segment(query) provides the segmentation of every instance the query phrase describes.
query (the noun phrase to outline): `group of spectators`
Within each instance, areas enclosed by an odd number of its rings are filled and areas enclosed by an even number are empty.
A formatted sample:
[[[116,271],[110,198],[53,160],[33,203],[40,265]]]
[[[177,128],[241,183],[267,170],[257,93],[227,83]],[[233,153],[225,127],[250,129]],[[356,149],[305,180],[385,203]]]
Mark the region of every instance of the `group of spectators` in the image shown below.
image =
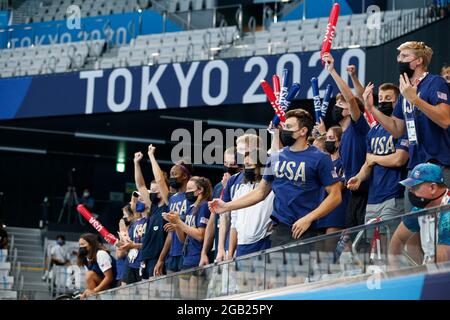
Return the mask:
[[[340,90],[332,111],[335,125],[327,128],[322,120],[316,122],[308,112],[302,109],[292,109],[286,113],[286,121],[274,132],[270,151],[261,150],[262,143],[258,136],[250,134],[241,135],[234,146],[224,150],[224,178],[213,187],[208,178],[194,175],[192,165],[181,160],[173,165],[168,174],[162,171],[157,161],[155,147],[150,145],[147,152],[154,178],[148,185],[143,176],[141,166],[144,156],[140,151],[134,154],[134,168],[137,191],[133,193],[130,203],[123,207],[123,216],[119,224],[120,241],[116,254],[117,262],[93,235],[83,235],[80,239],[79,263],[88,267],[86,296],[114,286],[134,283],[142,280],[244,255],[297,240],[338,231],[363,224],[374,218],[389,219],[411,211],[447,204],[450,200],[448,186],[450,182],[450,141],[449,68],[443,68],[441,76],[427,72],[433,52],[424,42],[410,41],[398,47],[399,86],[392,83],[362,85],[357,77],[354,65],[347,68],[354,86],[354,92],[335,70],[333,56],[329,53],[324,54],[325,67]],[[448,260],[450,256],[450,213],[444,211],[433,222],[426,216],[420,217],[410,216],[400,223],[393,236],[389,250],[394,254],[401,252],[406,242],[415,234],[419,234],[424,256],[423,262]],[[180,279],[180,291],[197,284],[191,278]],[[431,235],[438,244],[436,252],[427,244]],[[266,163],[260,155],[269,154]]]

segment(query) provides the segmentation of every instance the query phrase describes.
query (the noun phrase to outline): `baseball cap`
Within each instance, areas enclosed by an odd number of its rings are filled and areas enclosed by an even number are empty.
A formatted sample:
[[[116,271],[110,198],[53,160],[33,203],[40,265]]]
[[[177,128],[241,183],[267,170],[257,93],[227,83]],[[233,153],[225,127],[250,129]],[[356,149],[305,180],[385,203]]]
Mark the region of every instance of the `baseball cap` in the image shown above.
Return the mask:
[[[432,182],[441,184],[444,183],[444,180],[441,167],[435,164],[429,163],[423,163],[414,167],[410,174],[408,178],[399,182],[401,184],[407,187],[411,187],[425,182]]]

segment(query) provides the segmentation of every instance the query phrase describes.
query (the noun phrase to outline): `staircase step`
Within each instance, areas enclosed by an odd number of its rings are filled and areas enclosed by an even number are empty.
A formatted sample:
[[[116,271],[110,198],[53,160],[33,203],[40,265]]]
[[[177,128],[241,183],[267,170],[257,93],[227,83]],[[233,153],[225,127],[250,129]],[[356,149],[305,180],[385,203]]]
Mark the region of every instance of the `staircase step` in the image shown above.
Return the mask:
[[[44,250],[43,250],[42,246],[36,245],[20,245],[14,247],[17,249],[17,253],[20,255],[21,252],[38,252],[42,255],[44,254]]]
[[[34,268],[32,269],[40,268],[37,270],[41,270],[42,267],[43,269],[43,263],[42,261],[38,262],[32,261],[21,261],[21,268]]]
[[[14,240],[14,244],[19,243],[24,244],[39,243],[39,244],[41,243],[41,239],[39,238],[38,242],[35,241],[38,239],[32,238],[16,238],[15,236]],[[9,241],[11,241],[11,237],[9,237]]]
[[[41,231],[41,229],[33,228],[26,228],[20,227],[8,226],[5,228],[8,233],[11,231],[12,232],[27,232],[32,233],[30,232],[40,233]]]

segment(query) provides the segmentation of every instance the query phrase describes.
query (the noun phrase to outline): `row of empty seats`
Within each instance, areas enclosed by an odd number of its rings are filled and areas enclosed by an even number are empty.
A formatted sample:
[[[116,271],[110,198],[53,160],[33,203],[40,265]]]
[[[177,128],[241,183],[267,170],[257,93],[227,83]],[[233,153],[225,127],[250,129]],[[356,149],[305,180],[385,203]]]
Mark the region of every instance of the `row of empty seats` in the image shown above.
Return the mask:
[[[315,19],[299,20],[275,23],[270,26],[270,30],[255,32],[253,35],[247,36],[247,39],[253,37],[253,41],[247,41],[243,45],[233,48],[229,56],[235,55],[239,57],[244,56],[275,54],[282,54],[288,52],[298,52],[320,50],[325,32],[328,22],[328,18],[319,18]],[[365,14],[357,14],[355,15],[339,17],[333,42],[333,48],[338,49],[357,45],[362,47],[378,45],[382,42],[381,35],[383,29],[376,28],[368,28],[367,23],[369,16]],[[380,12],[381,23],[380,28],[384,27],[384,31],[393,23],[400,23],[406,17],[409,19],[417,17],[425,11],[416,9]],[[405,26],[404,31],[405,33],[410,31]]]
[[[65,72],[83,67],[89,57],[97,57],[102,53],[105,44],[105,40],[99,40],[92,42],[80,42],[46,45],[31,47],[23,47],[11,49],[6,49],[0,50],[0,77],[21,76]]]
[[[194,10],[198,10],[211,9],[216,8],[217,0],[164,0],[159,2],[161,3],[167,8],[169,12],[173,13],[178,12],[184,12]]]
[[[119,48],[117,57],[109,58],[103,58],[100,63],[100,68],[109,68],[116,67],[161,64],[176,62],[183,62],[209,59],[217,53],[221,48],[229,46],[233,43],[234,39],[238,32],[236,27],[226,27],[224,28],[216,28],[151,35],[142,35],[137,37],[130,45]]]
[[[80,9],[81,15],[82,17],[91,16],[99,16],[136,11],[140,9],[144,9],[148,7],[150,3],[150,0],[110,0],[106,1],[86,0],[52,0],[48,1],[41,1],[38,5],[27,9],[27,14],[24,20],[25,23],[34,22],[55,21],[67,19],[66,11],[70,5],[77,5]],[[26,1],[23,5],[27,6]]]

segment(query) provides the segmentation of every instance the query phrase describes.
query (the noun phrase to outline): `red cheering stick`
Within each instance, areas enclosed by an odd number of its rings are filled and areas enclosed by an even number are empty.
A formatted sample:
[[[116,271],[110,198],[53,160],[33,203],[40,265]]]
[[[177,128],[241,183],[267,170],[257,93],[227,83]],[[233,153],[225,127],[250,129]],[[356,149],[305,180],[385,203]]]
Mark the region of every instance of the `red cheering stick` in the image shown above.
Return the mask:
[[[84,205],[81,204],[77,206],[77,211],[95,228],[103,237],[107,242],[113,245],[117,244],[119,240],[106,229],[99,221],[95,219],[92,215],[84,206]]]
[[[332,9],[330,13],[329,19],[326,31],[323,41],[321,52],[321,58],[322,58],[324,54],[330,52],[332,41],[335,35],[335,30],[339,14],[340,7],[338,3],[335,3],[332,8]]]
[[[280,118],[281,122],[285,122],[286,118],[285,117],[285,113],[280,106],[276,100],[275,94],[269,84],[265,80],[261,80],[261,85],[265,93],[275,112],[278,117]]]
[[[278,75],[273,75],[272,80],[273,89],[276,100],[279,105],[280,103],[280,79]]]
[[[364,112],[364,113],[368,122],[370,126],[371,127],[378,123],[377,121],[372,114],[373,113],[370,113],[366,108]]]

